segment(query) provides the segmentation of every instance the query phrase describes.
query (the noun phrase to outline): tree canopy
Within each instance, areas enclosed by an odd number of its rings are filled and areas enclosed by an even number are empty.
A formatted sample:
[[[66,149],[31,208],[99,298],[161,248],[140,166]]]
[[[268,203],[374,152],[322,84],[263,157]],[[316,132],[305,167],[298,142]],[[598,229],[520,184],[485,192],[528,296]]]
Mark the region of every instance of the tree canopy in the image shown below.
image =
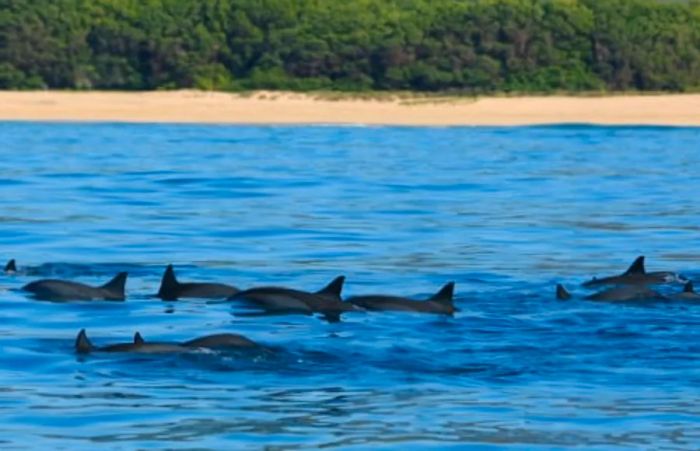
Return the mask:
[[[700,1],[641,0],[149,0],[0,0],[0,89],[33,89],[37,88],[141,90],[183,88],[222,90],[259,89],[404,90],[474,92],[527,92],[617,90],[687,91],[700,88]]]

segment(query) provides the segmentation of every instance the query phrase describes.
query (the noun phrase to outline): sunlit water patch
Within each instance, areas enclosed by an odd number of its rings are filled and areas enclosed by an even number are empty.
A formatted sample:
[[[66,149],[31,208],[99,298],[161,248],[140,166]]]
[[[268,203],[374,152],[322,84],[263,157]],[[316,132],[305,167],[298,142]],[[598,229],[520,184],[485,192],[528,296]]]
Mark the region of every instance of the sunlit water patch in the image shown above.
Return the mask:
[[[488,448],[695,448],[700,441],[700,305],[673,303],[637,305],[554,300],[554,283],[563,282],[579,295],[587,277],[622,272],[637,255],[647,255],[649,269],[675,270],[691,278],[700,278],[700,204],[697,200],[700,129],[571,126],[519,128],[265,127],[107,124],[103,125],[2,123],[0,127],[0,229],[4,259],[17,258],[21,272],[0,277],[0,448],[123,448],[256,449],[266,445],[282,449],[328,446],[387,449],[395,447],[458,448],[468,444]],[[339,324],[308,316],[254,316],[229,303],[198,301],[163,302],[153,297],[166,263],[174,263],[181,280],[222,281],[241,287],[270,284],[317,290],[340,273],[348,276],[344,294],[391,293],[425,299],[450,279],[457,283],[456,304],[460,310],[454,318],[403,313],[347,314]],[[215,332],[237,332],[265,345],[265,352],[242,354],[197,353],[165,356],[113,355],[77,356],[73,350],[75,335],[85,327],[96,345],[126,341],[138,330],[148,339],[180,341]],[[101,285],[119,271],[129,271],[127,302],[62,304],[34,301],[18,290],[24,283],[43,277],[67,278]]]

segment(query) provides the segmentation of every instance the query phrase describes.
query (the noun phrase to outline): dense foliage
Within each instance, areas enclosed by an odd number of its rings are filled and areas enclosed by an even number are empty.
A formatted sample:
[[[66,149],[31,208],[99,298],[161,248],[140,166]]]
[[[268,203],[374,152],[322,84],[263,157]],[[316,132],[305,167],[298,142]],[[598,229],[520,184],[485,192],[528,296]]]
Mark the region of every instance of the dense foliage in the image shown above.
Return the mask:
[[[0,0],[0,88],[154,89],[191,87],[222,90],[263,88],[294,89],[461,91],[479,92],[496,91],[543,92],[557,90],[687,90],[700,88],[700,4],[697,0],[674,2],[652,0],[149,0]]]

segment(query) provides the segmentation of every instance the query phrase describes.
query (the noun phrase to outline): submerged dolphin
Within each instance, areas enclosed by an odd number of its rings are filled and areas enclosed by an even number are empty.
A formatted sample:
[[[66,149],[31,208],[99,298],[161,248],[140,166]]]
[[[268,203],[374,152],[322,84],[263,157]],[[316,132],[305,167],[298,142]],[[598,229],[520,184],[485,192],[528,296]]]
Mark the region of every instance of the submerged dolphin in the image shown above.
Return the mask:
[[[683,291],[679,293],[672,295],[672,299],[691,301],[700,301],[700,294],[696,293],[694,289],[693,281],[688,281],[685,285]]]
[[[600,301],[621,302],[640,301],[663,300],[668,299],[663,295],[645,285],[625,285],[612,288],[584,297],[587,300]],[[571,294],[559,283],[556,289],[556,298],[559,300],[567,300],[572,298]]]
[[[159,290],[157,296],[164,300],[176,300],[179,298],[194,298],[223,299],[227,298],[241,291],[233,286],[217,283],[180,283],[176,278],[172,264],[167,266],[162,278],[161,285]]]
[[[127,343],[119,343],[100,347],[94,346],[88,338],[84,328],[79,333],[75,341],[75,346],[76,352],[83,354],[94,352],[123,352],[157,354],[162,353],[181,353],[194,351],[198,349],[225,350],[247,349],[258,347],[256,343],[241,335],[227,333],[210,335],[197,338],[182,343],[174,342],[149,342],[145,341],[139,332],[135,332],[133,342]]]
[[[456,310],[453,303],[454,286],[455,282],[449,282],[440,289],[435,295],[424,301],[419,301],[403,297],[380,295],[367,295],[351,297],[346,300],[348,302],[368,310],[379,311],[405,311],[453,315]]]
[[[10,259],[4,268],[4,272],[7,274],[15,274],[17,271],[16,263],[15,259]]]
[[[345,276],[338,276],[325,287],[316,292],[310,292],[274,286],[260,287],[241,291],[228,298],[229,301],[242,301],[260,308],[269,313],[299,313],[306,314],[321,313],[325,315],[328,320],[335,321],[339,320],[341,312],[356,310],[353,305],[342,301],[341,294]]]
[[[182,343],[182,346],[190,348],[203,348],[217,350],[237,349],[258,347],[259,345],[251,340],[242,335],[227,333],[217,334],[209,335],[193,339]]]
[[[595,278],[582,284],[585,287],[593,287],[603,285],[647,285],[662,284],[676,282],[686,282],[684,278],[676,273],[663,271],[659,272],[646,272],[644,261],[645,256],[639,256],[632,264],[625,273],[619,275],[602,278]]]
[[[124,301],[125,297],[125,285],[127,277],[127,272],[121,272],[104,285],[95,287],[76,282],[51,279],[45,279],[32,282],[22,287],[23,290],[32,293],[36,299],[54,301],[95,300]]]

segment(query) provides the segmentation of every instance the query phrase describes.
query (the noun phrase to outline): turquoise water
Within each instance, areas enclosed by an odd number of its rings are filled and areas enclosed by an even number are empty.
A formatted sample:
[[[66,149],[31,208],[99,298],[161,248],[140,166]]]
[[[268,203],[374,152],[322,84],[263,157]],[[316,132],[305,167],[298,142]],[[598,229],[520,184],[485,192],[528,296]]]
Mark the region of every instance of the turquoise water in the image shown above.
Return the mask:
[[[0,228],[2,259],[16,258],[24,274],[0,277],[0,446],[5,449],[171,448],[175,449],[305,449],[316,446],[350,448],[479,448],[694,449],[700,442],[700,304],[617,305],[582,301],[558,302],[553,299],[553,284],[563,281],[577,294],[588,277],[622,272],[637,255],[646,255],[649,270],[672,270],[700,279],[699,129],[570,126],[517,128],[271,127],[161,125],[0,123]],[[174,263],[180,279],[222,281],[244,288],[268,283],[315,290],[340,274],[348,276],[344,294],[388,293],[424,298],[452,279],[457,283],[456,302],[461,311],[453,318],[400,313],[351,314],[335,325],[309,316],[246,317],[233,305],[192,300],[166,303],[152,297],[167,263]],[[214,332],[238,332],[275,349],[274,353],[240,356],[201,354],[182,356],[74,355],[73,340],[82,327],[98,345],[128,340],[136,330],[153,340],[182,340]],[[31,300],[16,289],[39,277],[64,277],[88,283],[103,283],[120,270],[128,270],[127,302],[58,304]]]

